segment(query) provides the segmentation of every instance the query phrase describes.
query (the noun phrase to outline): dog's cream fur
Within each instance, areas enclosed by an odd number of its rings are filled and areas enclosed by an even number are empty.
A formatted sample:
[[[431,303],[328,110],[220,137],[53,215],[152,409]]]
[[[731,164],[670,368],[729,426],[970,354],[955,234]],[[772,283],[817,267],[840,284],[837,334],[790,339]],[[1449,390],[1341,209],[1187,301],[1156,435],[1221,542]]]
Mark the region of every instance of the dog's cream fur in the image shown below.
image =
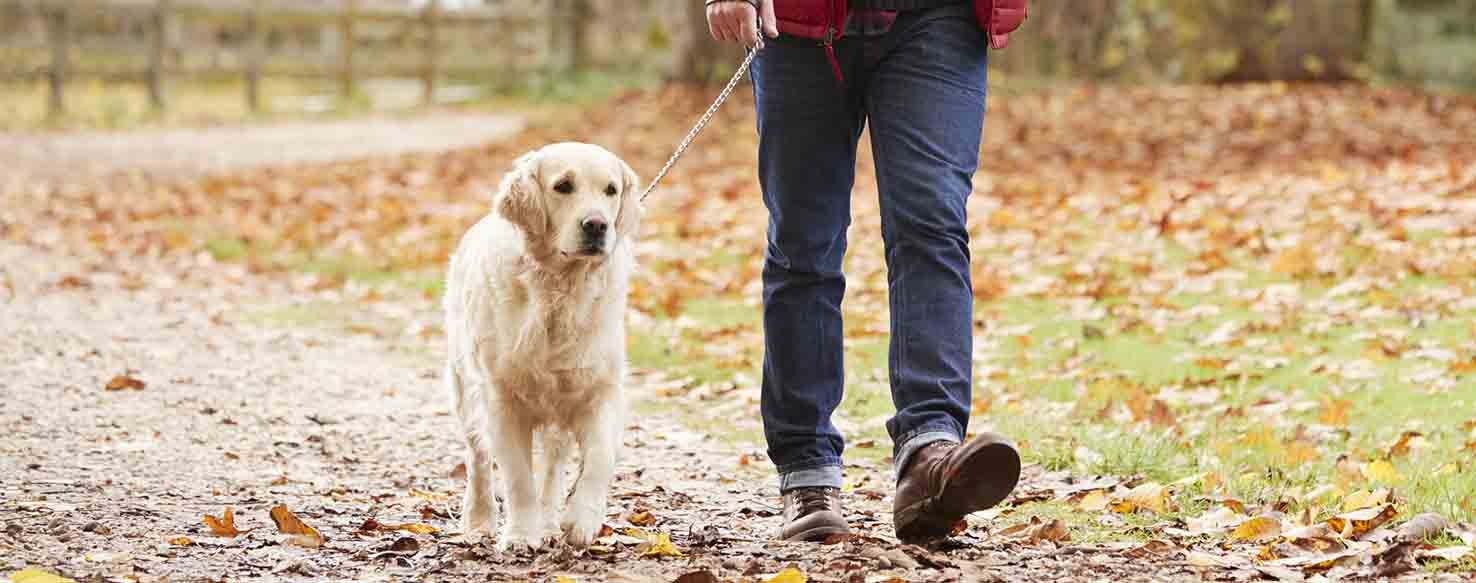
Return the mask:
[[[500,483],[506,518],[497,536],[498,548],[537,548],[558,537],[575,546],[586,546],[596,537],[605,517],[606,497],[614,473],[624,419],[625,328],[628,282],[634,260],[632,248],[641,213],[636,176],[627,164],[601,146],[560,142],[523,155],[504,179],[491,212],[466,233],[450,262],[444,305],[449,353],[445,377],[468,449],[466,490],[462,508],[462,527],[467,532],[495,527],[497,516],[495,486]],[[580,224],[596,217],[610,224],[601,252],[593,252]],[[572,467],[576,479],[566,501],[565,467]],[[535,435],[544,454],[534,462]],[[558,522],[553,521],[561,502],[568,502]]]

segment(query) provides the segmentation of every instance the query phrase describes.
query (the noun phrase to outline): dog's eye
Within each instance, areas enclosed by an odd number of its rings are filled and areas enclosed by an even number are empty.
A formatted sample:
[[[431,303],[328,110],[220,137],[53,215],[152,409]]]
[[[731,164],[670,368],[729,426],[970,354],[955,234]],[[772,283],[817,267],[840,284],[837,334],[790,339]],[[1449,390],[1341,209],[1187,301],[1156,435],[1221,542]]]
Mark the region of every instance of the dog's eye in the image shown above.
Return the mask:
[[[615,196],[618,192],[616,186],[612,183],[606,186],[605,193],[608,196]]]
[[[561,180],[554,186],[554,190],[562,194],[569,194],[573,192],[574,188],[573,184],[567,180]]]

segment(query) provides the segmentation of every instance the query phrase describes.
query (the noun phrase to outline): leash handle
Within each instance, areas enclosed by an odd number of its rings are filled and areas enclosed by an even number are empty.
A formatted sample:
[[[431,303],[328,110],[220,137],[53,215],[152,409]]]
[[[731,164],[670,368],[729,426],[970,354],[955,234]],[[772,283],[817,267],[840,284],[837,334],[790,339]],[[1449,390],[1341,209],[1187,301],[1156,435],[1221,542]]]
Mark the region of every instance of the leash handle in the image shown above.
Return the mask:
[[[704,128],[720,107],[727,99],[738,83],[746,73],[758,51],[762,47],[761,40],[759,47],[747,49],[746,55],[734,75],[706,111],[679,144],[675,151],[648,185],[638,200],[642,203],[666,175],[680,157],[684,154],[700,131]]]

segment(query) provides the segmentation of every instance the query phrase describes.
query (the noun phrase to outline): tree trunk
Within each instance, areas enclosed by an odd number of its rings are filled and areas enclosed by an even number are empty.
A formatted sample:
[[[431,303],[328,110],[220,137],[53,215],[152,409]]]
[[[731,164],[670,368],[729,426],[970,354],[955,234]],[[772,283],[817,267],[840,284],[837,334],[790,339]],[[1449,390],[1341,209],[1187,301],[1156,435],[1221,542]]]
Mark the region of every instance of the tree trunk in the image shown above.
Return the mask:
[[[676,35],[676,57],[670,77],[671,80],[680,82],[711,83],[717,79],[716,71],[725,53],[720,43],[711,37],[707,23],[705,5],[701,2],[691,1],[685,3],[685,13]]]

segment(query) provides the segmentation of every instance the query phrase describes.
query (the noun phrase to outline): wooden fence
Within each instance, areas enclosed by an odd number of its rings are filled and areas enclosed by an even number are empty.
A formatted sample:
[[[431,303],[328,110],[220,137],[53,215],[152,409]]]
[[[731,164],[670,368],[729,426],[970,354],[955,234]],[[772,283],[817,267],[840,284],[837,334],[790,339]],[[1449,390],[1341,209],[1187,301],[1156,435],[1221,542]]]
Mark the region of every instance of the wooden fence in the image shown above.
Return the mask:
[[[365,5],[363,0],[340,0],[328,6],[285,0],[0,0],[0,21],[6,14],[27,16],[44,22],[42,38],[26,42],[0,28],[0,48],[46,56],[46,62],[17,67],[0,61],[0,81],[49,83],[49,112],[58,116],[66,111],[65,90],[68,83],[83,78],[144,83],[154,108],[165,111],[169,103],[169,80],[202,76],[239,76],[244,82],[244,98],[252,111],[261,110],[261,81],[268,76],[337,80],[338,92],[345,96],[355,95],[358,82],[371,77],[419,78],[424,102],[434,101],[438,83],[452,76],[487,78],[542,66],[552,36],[541,30],[542,13],[505,6],[442,10],[439,0],[427,0],[420,10]],[[171,56],[219,49],[173,39],[179,21],[230,31],[233,58],[193,67]],[[80,16],[124,17],[139,25],[121,42],[87,44],[79,33]],[[319,45],[332,45],[332,50],[268,52],[264,41],[269,31],[286,27],[319,31]],[[469,59],[447,59],[448,31],[499,40],[497,51],[473,51]],[[364,59],[365,30],[391,31],[400,41],[398,55],[370,60]],[[83,47],[112,56],[144,57],[142,66],[104,66],[75,64],[71,55]]]

